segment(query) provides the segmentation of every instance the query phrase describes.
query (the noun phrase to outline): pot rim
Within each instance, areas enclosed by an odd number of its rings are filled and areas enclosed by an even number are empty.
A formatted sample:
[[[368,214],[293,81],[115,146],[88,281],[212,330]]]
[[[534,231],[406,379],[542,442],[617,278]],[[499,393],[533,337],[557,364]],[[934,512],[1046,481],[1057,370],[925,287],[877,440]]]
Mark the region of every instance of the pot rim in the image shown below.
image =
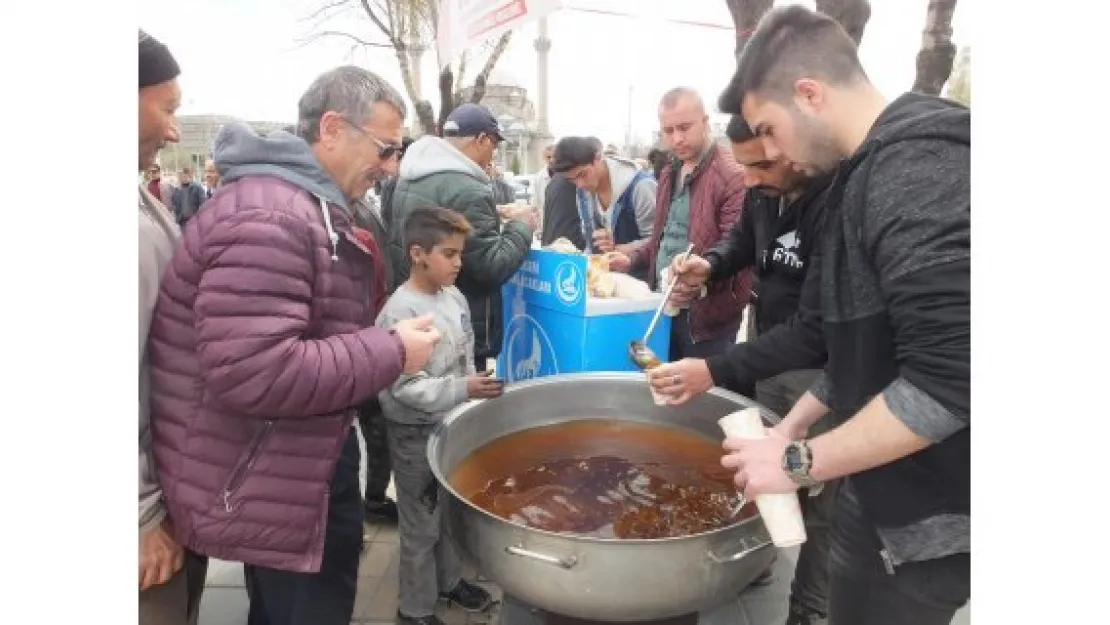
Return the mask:
[[[493,520],[510,526],[515,529],[525,530],[547,537],[580,543],[613,545],[617,544],[640,545],[649,544],[654,545],[700,540],[733,531],[739,528],[761,521],[759,513],[737,523],[711,530],[682,536],[659,538],[603,538],[548,531],[510,521],[475,505],[454,489],[444,475],[437,456],[447,429],[464,414],[478,405],[495,399],[479,399],[465,402],[447,413],[430,435],[426,452],[433,475],[444,489],[472,510]],[[643,381],[643,373],[613,372],[595,372],[552,375],[513,383],[505,386],[504,394],[522,391],[533,386],[541,386],[560,381],[572,382],[577,381],[631,380]],[[706,393],[725,399],[734,401],[738,399],[752,407],[759,408],[763,416],[777,423],[781,418],[754,400],[719,387],[713,387]]]

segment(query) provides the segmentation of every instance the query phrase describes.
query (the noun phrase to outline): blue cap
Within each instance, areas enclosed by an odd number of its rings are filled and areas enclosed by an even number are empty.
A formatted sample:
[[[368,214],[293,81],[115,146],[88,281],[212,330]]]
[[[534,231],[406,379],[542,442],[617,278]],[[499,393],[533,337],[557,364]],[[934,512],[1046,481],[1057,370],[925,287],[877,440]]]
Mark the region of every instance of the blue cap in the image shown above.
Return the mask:
[[[443,127],[443,136],[450,136],[467,137],[485,134],[496,136],[499,141],[504,139],[499,123],[489,110],[479,104],[467,103],[459,106],[450,113]]]

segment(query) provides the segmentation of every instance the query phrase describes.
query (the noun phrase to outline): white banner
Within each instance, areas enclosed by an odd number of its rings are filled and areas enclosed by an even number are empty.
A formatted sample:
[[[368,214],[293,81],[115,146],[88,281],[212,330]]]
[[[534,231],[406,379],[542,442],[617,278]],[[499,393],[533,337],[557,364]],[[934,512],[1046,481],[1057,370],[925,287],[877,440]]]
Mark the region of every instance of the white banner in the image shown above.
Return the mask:
[[[562,7],[562,0],[439,0],[439,22],[437,26],[437,48],[441,69],[455,60],[466,50],[506,31],[545,16]]]

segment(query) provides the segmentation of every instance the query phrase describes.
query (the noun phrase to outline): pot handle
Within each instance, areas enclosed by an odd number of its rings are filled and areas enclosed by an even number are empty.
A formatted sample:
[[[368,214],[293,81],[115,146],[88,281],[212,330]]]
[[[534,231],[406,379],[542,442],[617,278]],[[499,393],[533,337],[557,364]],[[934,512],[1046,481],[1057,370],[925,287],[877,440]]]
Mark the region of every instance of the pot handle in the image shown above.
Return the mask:
[[[719,556],[710,549],[707,553],[709,558],[717,564],[728,564],[738,561],[755,552],[773,544],[768,536],[762,535],[752,538],[745,538],[741,543],[739,551],[727,556]]]
[[[548,564],[560,567],[564,569],[571,569],[578,563],[578,559],[574,556],[559,557],[536,552],[528,550],[520,546],[507,546],[504,550],[508,553],[517,556],[535,560]]]

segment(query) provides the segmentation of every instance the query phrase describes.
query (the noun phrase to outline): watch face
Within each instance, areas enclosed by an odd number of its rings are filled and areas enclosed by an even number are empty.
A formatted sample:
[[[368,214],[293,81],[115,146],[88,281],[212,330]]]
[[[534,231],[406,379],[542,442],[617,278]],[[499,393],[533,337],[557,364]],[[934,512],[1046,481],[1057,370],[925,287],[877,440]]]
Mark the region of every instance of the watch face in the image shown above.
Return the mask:
[[[798,471],[803,469],[802,454],[798,445],[794,444],[791,444],[787,446],[785,453],[785,460],[788,471]]]

